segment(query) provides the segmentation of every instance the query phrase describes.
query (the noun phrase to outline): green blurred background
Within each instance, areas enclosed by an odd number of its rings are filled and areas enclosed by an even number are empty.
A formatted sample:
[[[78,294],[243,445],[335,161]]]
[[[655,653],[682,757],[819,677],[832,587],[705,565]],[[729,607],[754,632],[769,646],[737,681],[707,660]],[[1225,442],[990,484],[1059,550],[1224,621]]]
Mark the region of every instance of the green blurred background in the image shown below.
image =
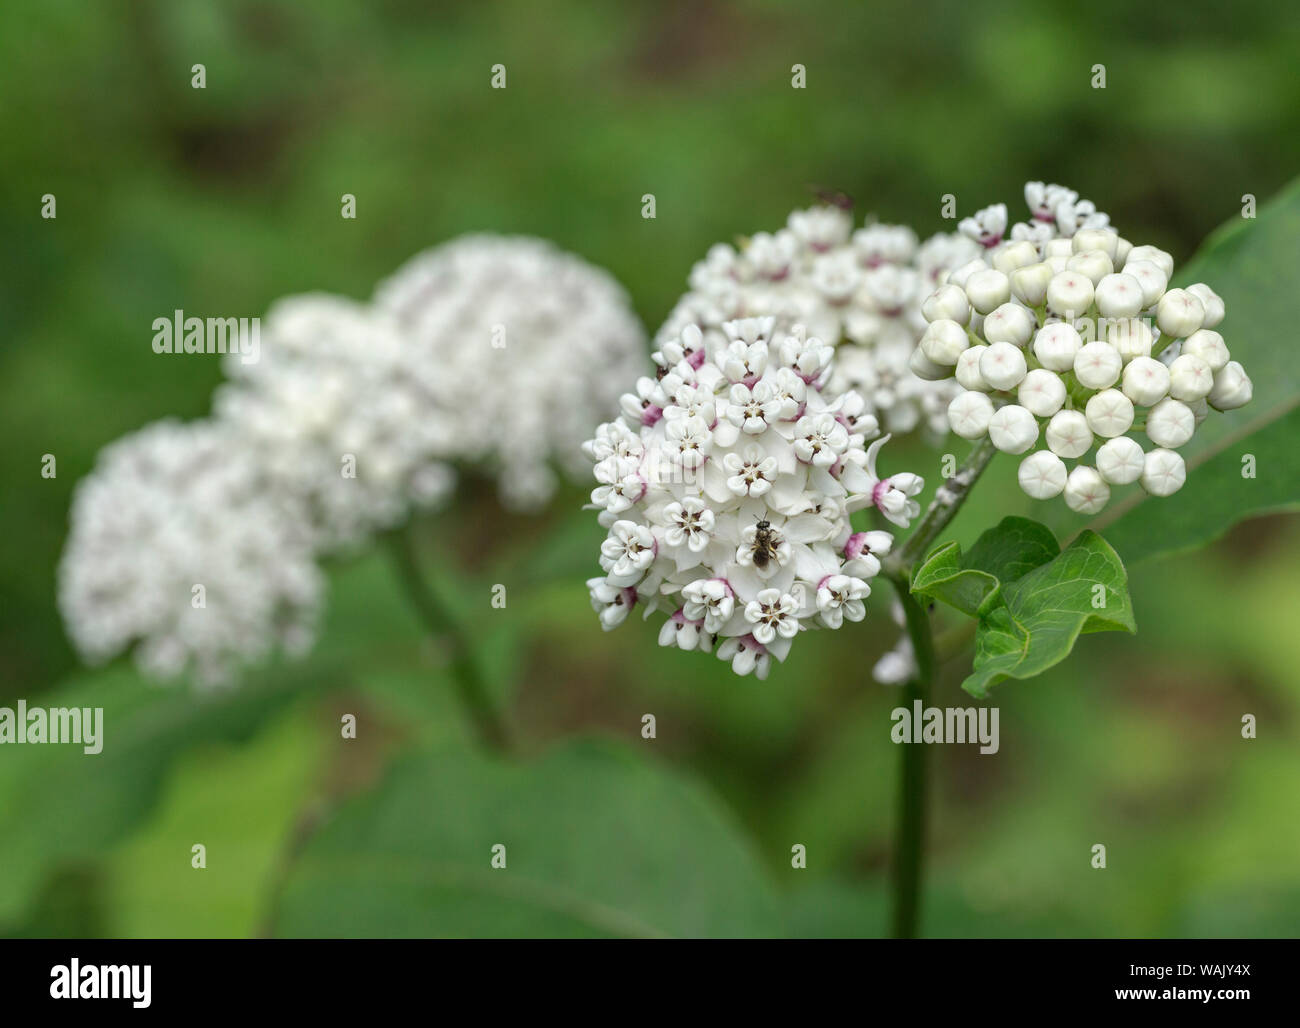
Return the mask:
[[[1099,204],[1130,239],[1166,247],[1180,262],[1251,193],[1265,201],[1300,170],[1300,19],[1293,4],[977,4],[571,3],[265,2],[92,4],[47,0],[0,7],[0,402],[4,527],[0,542],[0,700],[97,696],[130,734],[130,754],[102,759],[0,749],[0,930],[13,934],[240,935],[267,931],[298,848],[343,797],[364,795],[402,753],[471,751],[439,654],[406,610],[381,552],[334,565],[324,639],[307,663],[254,674],[237,703],[213,714],[182,690],[145,686],[124,663],[99,673],[80,670],[55,612],[53,583],[72,488],[107,442],[160,416],[203,416],[220,372],[215,358],[163,359],[150,352],[151,320],[174,309],[256,316],[281,295],[322,288],[360,297],[415,251],[467,231],[521,232],[550,238],[617,274],[652,332],[682,291],[689,267],[713,242],[777,226],[819,186],[849,192],[858,211],[937,232],[941,194],[956,193],[961,214],[1002,199],[1016,212],[1025,179],[1065,182]],[[1002,750],[995,758],[954,746],[935,753],[928,935],[1295,935],[1300,922],[1300,656],[1297,521],[1276,516],[1245,525],[1208,550],[1132,570],[1139,637],[1086,637],[1066,665],[1000,690]],[[454,509],[420,529],[436,587],[461,604],[527,756],[543,759],[560,738],[613,736],[708,807],[747,862],[763,917],[697,925],[699,933],[873,934],[882,931],[897,749],[887,740],[895,694],[870,682],[869,667],[895,640],[882,585],[868,622],[801,646],[766,682],[736,678],[716,659],[657,648],[655,627],[636,621],[602,635],[585,597],[601,534],[575,486],[537,518],[508,517],[471,484]],[[978,489],[957,535],[968,539],[1023,502],[1003,468]],[[387,925],[379,904],[358,933],[453,931],[456,920]],[[336,740],[339,711],[363,711],[367,731],[348,747]],[[472,923],[483,935],[523,931],[506,908]],[[960,661],[948,669],[937,702],[963,705]],[[721,857],[716,849],[680,858],[683,880]],[[510,583],[508,611],[487,613],[486,589]],[[896,447],[890,459],[922,470],[935,454]],[[188,848],[206,843],[211,865],[197,885]],[[1257,714],[1261,738],[1242,742],[1240,716]],[[642,713],[658,715],[658,739],[640,740]],[[339,218],[340,194],[356,194],[358,219]],[[790,870],[792,844],[808,846],[808,870]],[[1089,868],[1091,845],[1108,846],[1108,870]],[[57,221],[38,216],[43,193],[57,195]],[[508,89],[489,89],[492,64],[508,68]],[[58,478],[39,477],[45,452],[58,456]],[[207,89],[190,88],[192,64],[207,66]],[[790,88],[794,63],[807,66],[807,89]],[[1095,63],[1106,64],[1107,89],[1089,87]],[[657,219],[640,217],[645,192],[657,196]],[[610,834],[608,862],[633,859]]]

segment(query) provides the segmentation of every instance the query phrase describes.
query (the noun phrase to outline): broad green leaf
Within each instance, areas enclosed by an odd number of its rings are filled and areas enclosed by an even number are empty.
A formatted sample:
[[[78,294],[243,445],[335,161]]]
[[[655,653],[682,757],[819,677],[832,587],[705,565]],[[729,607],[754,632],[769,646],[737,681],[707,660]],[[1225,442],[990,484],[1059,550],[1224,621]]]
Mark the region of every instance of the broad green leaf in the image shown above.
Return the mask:
[[[996,526],[983,533],[966,554],[961,554],[959,543],[951,542],[939,547],[913,574],[911,591],[943,602],[973,617],[999,603],[999,587],[1054,559],[1060,551],[1056,538],[1046,526],[1023,517],[1006,517]]]
[[[982,614],[977,632],[974,669],[962,687],[977,697],[986,696],[990,687],[1009,677],[1023,679],[1035,676],[1068,656],[1079,634],[1111,630],[1136,631],[1124,567],[1116,552],[1097,534],[1087,530],[1054,560],[1001,587],[1001,603]]]
[[[1266,513],[1300,509],[1300,462],[1292,453],[1298,434],[1297,408],[1300,404],[1300,367],[1288,326],[1293,325],[1295,297],[1300,296],[1300,180],[1295,181],[1259,210],[1257,219],[1236,218],[1210,236],[1193,260],[1176,272],[1175,283],[1182,286],[1204,281],[1225,300],[1225,319],[1218,327],[1234,359],[1240,361],[1253,381],[1252,403],[1233,412],[1211,414],[1180,452],[1188,463],[1188,480],[1182,491],[1170,498],[1149,498],[1136,487],[1090,526],[1105,533],[1126,561],[1136,561],[1209,543],[1239,521]],[[1242,457],[1248,453],[1257,457],[1257,478],[1242,478]]]
[[[608,742],[584,742],[553,749],[535,763],[519,764],[464,750],[446,750],[401,761],[376,791],[348,802],[306,847],[289,874],[278,908],[276,934],[288,936],[438,937],[497,936],[563,937],[764,936],[781,933],[777,904],[752,848],[714,798],[693,782]],[[506,868],[492,868],[493,846],[505,846]]]

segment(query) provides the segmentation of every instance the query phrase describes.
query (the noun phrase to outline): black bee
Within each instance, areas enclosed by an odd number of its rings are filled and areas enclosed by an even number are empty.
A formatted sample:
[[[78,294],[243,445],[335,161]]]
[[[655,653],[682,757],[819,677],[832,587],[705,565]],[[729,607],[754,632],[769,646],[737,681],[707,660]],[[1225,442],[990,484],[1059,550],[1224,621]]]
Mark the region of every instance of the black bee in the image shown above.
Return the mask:
[[[771,528],[770,522],[765,519],[759,521],[756,526],[755,539],[753,550],[753,561],[756,568],[765,569],[768,565],[769,561],[776,557],[777,549],[776,537]]]

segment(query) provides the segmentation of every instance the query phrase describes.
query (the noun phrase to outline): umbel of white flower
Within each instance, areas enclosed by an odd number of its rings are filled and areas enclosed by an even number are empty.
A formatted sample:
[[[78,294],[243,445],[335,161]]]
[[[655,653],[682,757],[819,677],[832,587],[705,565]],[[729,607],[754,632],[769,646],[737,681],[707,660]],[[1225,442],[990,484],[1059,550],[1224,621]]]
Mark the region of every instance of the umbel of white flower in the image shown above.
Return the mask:
[[[443,415],[437,431],[450,433],[450,444],[442,455],[460,464],[479,464],[497,476],[503,503],[517,509],[536,509],[548,500],[556,487],[553,462],[577,477],[586,473],[579,447],[594,424],[614,413],[622,385],[645,370],[645,335],[625,292],[611,274],[536,238],[469,235],[415,256],[376,289],[375,306],[394,320],[410,352],[404,362],[414,384]]]
[[[988,438],[999,451],[1024,456],[1019,468],[1019,485],[1033,498],[1062,496],[1072,510],[1091,515],[1106,507],[1113,487],[1138,482],[1151,495],[1168,496],[1183,486],[1187,467],[1179,451],[1212,409],[1226,412],[1248,403],[1252,382],[1216,328],[1224,317],[1224,303],[1207,284],[1169,289],[1174,267],[1171,255],[1153,246],[1134,246],[1108,225],[1108,219],[1064,187],[1030,183],[1025,190],[1034,220],[1013,227],[1007,239],[1005,207],[987,208],[962,224],[985,248],[983,255],[951,271],[923,305],[928,324],[911,361],[916,375],[935,380],[954,378],[962,389],[946,410],[952,431],[969,440]]]
[[[596,469],[592,504],[608,534],[599,554],[603,575],[588,581],[593,605],[607,631],[622,623],[634,607],[665,614],[660,643],[689,649],[713,649],[739,673],[767,676],[772,658],[784,660],[799,632],[863,619],[865,597],[893,538],[885,531],[853,532],[849,513],[873,505],[891,522],[904,528],[917,513],[922,480],[910,472],[883,477],[877,471],[879,425],[858,393],[831,390],[833,348],[795,326],[782,333],[771,316],[726,322],[707,336],[693,324],[662,346],[663,368],[657,378],[642,378],[622,400],[622,417],[601,426],[584,448]]]
[[[758,232],[736,247],[718,243],[690,273],[690,291],[679,301],[655,339],[661,348],[693,325],[715,344],[722,339],[724,322],[758,315],[774,317],[779,333],[801,323],[810,335],[838,348],[832,389],[858,391],[886,431],[902,434],[921,429],[936,437],[947,434],[946,408],[957,388],[950,382],[925,381],[908,372],[908,359],[926,324],[919,308],[942,272],[977,257],[981,247],[962,234],[938,234],[921,245],[911,228],[870,222],[855,231],[852,215],[837,206],[820,206],[791,213],[786,227],[773,233]]]
[[[184,423],[163,420],[105,447],[93,472],[77,485],[71,509],[69,537],[58,569],[60,608],[74,644],[87,662],[100,663],[133,646],[136,663],[148,674],[166,678],[190,671],[201,685],[226,682],[241,665],[265,656],[278,645],[295,654],[309,647],[322,586],[301,509],[281,494],[266,489],[258,453],[234,440],[226,427],[210,421]]]

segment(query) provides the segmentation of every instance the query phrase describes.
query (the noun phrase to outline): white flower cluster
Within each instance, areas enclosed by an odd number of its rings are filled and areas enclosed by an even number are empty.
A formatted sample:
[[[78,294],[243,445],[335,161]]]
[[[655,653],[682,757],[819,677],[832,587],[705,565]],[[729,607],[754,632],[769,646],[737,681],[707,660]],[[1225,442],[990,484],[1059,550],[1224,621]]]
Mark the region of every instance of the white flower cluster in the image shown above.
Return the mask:
[[[576,478],[586,473],[579,447],[594,425],[615,411],[621,385],[646,369],[645,334],[624,290],[610,274],[538,238],[468,235],[415,256],[376,290],[375,305],[395,320],[411,351],[407,363],[416,387],[451,416],[445,428],[454,434],[451,447],[441,452],[463,463],[481,464],[497,473],[503,503],[518,509],[537,509],[549,499],[557,485],[549,463],[557,461]]]
[[[135,659],[145,672],[167,678],[190,670],[201,684],[223,683],[237,665],[263,657],[278,645],[295,654],[309,647],[322,584],[300,511],[290,499],[265,489],[257,453],[240,446],[228,428],[209,421],[184,424],[163,420],[105,447],[92,474],[78,484],[71,509],[71,536],[59,566],[59,604],[75,645],[90,662],[104,661],[136,642]]]
[[[890,433],[907,433],[921,428],[938,437],[947,434],[945,410],[956,389],[951,383],[925,381],[909,373],[908,359],[925,326],[920,307],[941,273],[977,257],[981,247],[962,234],[939,234],[920,245],[914,232],[905,226],[870,223],[854,231],[852,215],[839,207],[823,206],[792,212],[784,229],[753,234],[739,249],[726,244],[716,244],[690,274],[690,291],[680,300],[656,338],[661,345],[679,336],[691,324],[711,339],[721,339],[725,322],[759,315],[775,317],[778,332],[802,323],[808,333],[837,348],[833,390],[855,389],[864,397],[868,409]]]
[[[470,236],[418,256],[380,287],[372,305],[321,294],[282,299],[269,311],[254,362],[232,352],[209,422],[157,425],[106,448],[96,471],[79,487],[60,573],[60,602],[73,640],[89,661],[103,661],[137,642],[135,657],[149,672],[168,677],[190,669],[204,682],[218,681],[278,644],[298,651],[306,646],[320,586],[314,561],[398,524],[414,506],[437,504],[454,488],[454,468],[477,465],[498,476],[503,500],[516,507],[537,506],[553,491],[552,459],[586,468],[580,447],[591,425],[617,411],[621,384],[648,367],[642,330],[622,290],[608,274],[537,239]],[[193,606],[191,592],[200,585],[207,605]]]
[[[922,479],[906,472],[881,479],[876,470],[880,428],[859,394],[829,389],[833,347],[805,334],[802,324],[781,332],[772,315],[724,322],[715,334],[691,324],[655,354],[659,376],[639,379],[635,393],[623,396],[621,419],[601,425],[584,449],[596,468],[592,505],[609,535],[601,547],[602,576],[588,580],[593,605],[606,631],[621,623],[635,605],[668,612],[659,642],[691,650],[712,648],[740,674],[767,675],[772,657],[782,662],[799,631],[863,619],[869,586],[893,540],[887,531],[852,532],[849,513],[873,505],[892,523],[905,527],[918,512]]]
[[[988,438],[999,451],[1026,455],[1019,468],[1019,483],[1027,494],[1041,500],[1061,495],[1072,510],[1091,515],[1106,507],[1113,487],[1138,482],[1152,495],[1168,496],[1183,486],[1187,467],[1178,452],[1212,408],[1227,412],[1251,399],[1251,382],[1215,328],[1225,315],[1223,301],[1205,284],[1170,289],[1173,257],[1154,246],[1134,246],[1108,226],[1106,217],[1062,187],[1031,183],[1026,189],[1035,224],[1016,226],[1005,240],[1006,207],[988,208],[962,224],[986,248],[983,256],[952,271],[923,305],[928,324],[910,364],[918,376],[938,380],[954,377],[962,389],[946,410],[952,431],[969,440]],[[1144,434],[1150,450],[1129,432]]]

